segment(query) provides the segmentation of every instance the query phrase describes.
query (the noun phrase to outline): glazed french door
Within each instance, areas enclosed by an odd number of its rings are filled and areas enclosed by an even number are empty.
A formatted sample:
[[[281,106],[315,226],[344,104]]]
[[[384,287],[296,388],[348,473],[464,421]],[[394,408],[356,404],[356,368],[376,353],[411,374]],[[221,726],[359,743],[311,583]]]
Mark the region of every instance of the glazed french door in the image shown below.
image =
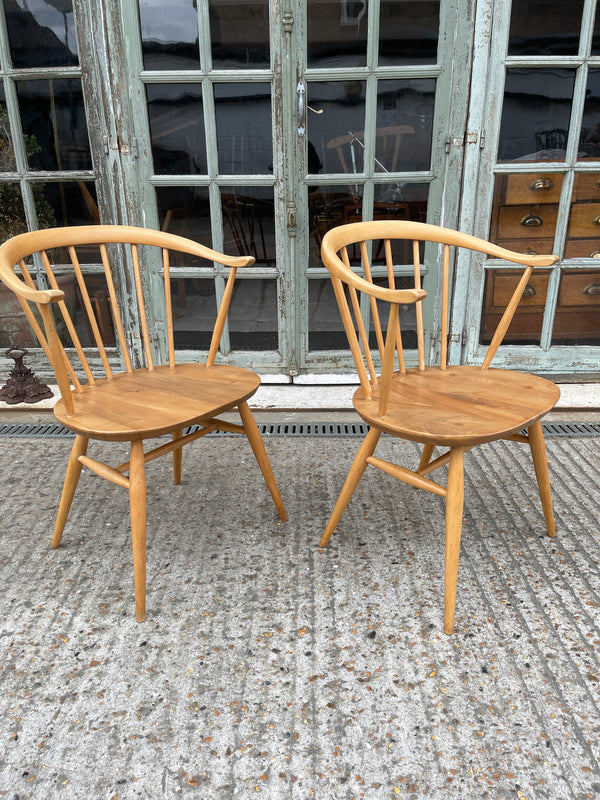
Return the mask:
[[[319,242],[328,227],[357,219],[394,218],[456,223],[468,83],[469,44],[471,35],[471,0],[309,0],[305,2],[286,0],[175,0],[122,0],[121,24],[125,35],[128,95],[137,154],[137,191],[145,223],[192,237],[229,252],[252,253],[257,263],[241,273],[222,345],[226,360],[283,376],[348,370],[350,361],[327,277],[319,260]],[[215,305],[222,291],[224,276],[210,266],[198,266],[192,278],[175,274],[173,292],[177,299],[176,343],[193,360],[205,346]],[[424,284],[435,300],[437,274],[434,260],[424,268]],[[436,321],[426,308],[427,325],[434,342]],[[399,257],[398,276],[404,271]]]

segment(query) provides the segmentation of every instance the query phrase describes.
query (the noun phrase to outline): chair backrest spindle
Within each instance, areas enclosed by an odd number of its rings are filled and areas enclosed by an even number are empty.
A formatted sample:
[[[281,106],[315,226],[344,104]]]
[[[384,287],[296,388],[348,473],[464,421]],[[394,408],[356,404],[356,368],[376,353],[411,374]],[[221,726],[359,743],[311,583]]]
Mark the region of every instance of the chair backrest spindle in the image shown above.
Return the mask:
[[[106,245],[103,241],[100,244],[100,251],[109,297],[109,302],[117,334],[121,352],[124,362],[126,372],[131,373],[133,370],[130,357],[121,314],[119,308],[116,291]]]
[[[149,370],[153,370],[154,366],[146,313],[144,295],[141,276],[139,257],[139,247],[135,244],[131,244],[131,250],[133,265],[134,279],[141,333],[146,359],[146,366]]]

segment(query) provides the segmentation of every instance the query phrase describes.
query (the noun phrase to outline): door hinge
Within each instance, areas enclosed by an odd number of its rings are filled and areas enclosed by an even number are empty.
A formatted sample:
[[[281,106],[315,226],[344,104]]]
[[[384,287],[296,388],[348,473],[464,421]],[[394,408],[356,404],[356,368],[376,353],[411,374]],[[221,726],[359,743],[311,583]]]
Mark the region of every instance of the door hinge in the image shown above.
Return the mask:
[[[131,145],[125,142],[122,142],[119,137],[111,138],[106,133],[103,137],[103,147],[105,155],[109,155],[111,149],[112,150],[118,152],[123,155],[133,155],[134,158],[138,159],[138,145],[137,140],[135,137],[131,139]]]
[[[479,132],[468,132],[465,136],[461,137],[448,136],[446,139],[446,145],[445,149],[447,154],[450,153],[451,147],[461,148],[468,144],[476,144],[479,142],[480,149],[484,147],[485,137],[485,131]]]
[[[282,20],[282,24],[284,33],[291,33],[293,28],[294,23],[294,19],[292,11],[288,8],[283,11]]]

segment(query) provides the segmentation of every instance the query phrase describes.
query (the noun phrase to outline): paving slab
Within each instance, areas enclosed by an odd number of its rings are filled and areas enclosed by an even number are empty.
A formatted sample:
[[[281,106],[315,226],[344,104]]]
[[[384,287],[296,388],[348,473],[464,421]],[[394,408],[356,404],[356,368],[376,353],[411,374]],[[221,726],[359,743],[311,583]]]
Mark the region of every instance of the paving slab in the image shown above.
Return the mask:
[[[231,436],[210,436],[184,450],[184,483],[174,488],[168,458],[148,464],[148,615],[145,623],[135,623],[127,493],[84,471],[60,549],[49,546],[70,440],[45,438],[0,439],[3,490],[0,502],[0,797],[119,800],[146,798],[392,799],[586,800],[600,796],[600,572],[599,491],[600,437],[547,439],[558,534],[548,539],[526,447],[506,441],[484,446],[467,455],[466,498],[455,635],[442,633],[444,507],[441,497],[420,493],[374,470],[366,473],[329,546],[322,551],[317,543],[360,440],[354,437],[267,437],[266,445],[289,512],[289,523],[280,522],[246,442]],[[417,463],[417,446],[385,438],[379,454]],[[109,445],[99,444],[93,452],[108,459]],[[115,461],[125,460],[118,446],[110,449]]]

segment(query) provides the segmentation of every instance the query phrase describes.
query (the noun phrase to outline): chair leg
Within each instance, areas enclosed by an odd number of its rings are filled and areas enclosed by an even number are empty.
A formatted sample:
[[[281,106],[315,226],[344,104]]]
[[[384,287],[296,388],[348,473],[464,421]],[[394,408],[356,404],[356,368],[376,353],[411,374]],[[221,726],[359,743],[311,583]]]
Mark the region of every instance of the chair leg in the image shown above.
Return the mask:
[[[424,444],[423,450],[417,472],[420,472],[421,470],[426,468],[429,464],[435,448],[435,446],[431,444]]]
[[[454,624],[459,557],[464,499],[464,448],[451,449],[446,499],[445,573],[444,633],[453,634]]]
[[[133,441],[131,447],[129,478],[129,491],[132,541],[134,581],[135,591],[136,617],[138,622],[144,621],[146,613],[146,486],[143,441]]]
[[[89,438],[80,435],[77,435],[71,451],[64,482],[63,489],[51,544],[51,548],[58,548],[66,522],[82,469],[82,465],[79,461],[79,457],[86,454]]]
[[[543,432],[541,422],[537,421],[528,427],[529,441],[539,490],[546,524],[548,536],[555,537],[556,533],[552,502],[547,459]]]
[[[238,407],[244,430],[272,497],[280,517],[282,521],[287,521],[287,514],[272,471],[260,432],[247,402],[241,402]]]
[[[326,547],[363,474],[367,466],[367,460],[373,453],[381,435],[381,431],[371,427],[354,460],[328,522],[319,544],[320,547]]]
[[[178,486],[181,482],[182,468],[182,454],[183,448],[179,448],[173,451],[173,466],[174,484]],[[172,432],[172,439],[175,440],[181,438],[183,434],[183,429],[178,429]]]

